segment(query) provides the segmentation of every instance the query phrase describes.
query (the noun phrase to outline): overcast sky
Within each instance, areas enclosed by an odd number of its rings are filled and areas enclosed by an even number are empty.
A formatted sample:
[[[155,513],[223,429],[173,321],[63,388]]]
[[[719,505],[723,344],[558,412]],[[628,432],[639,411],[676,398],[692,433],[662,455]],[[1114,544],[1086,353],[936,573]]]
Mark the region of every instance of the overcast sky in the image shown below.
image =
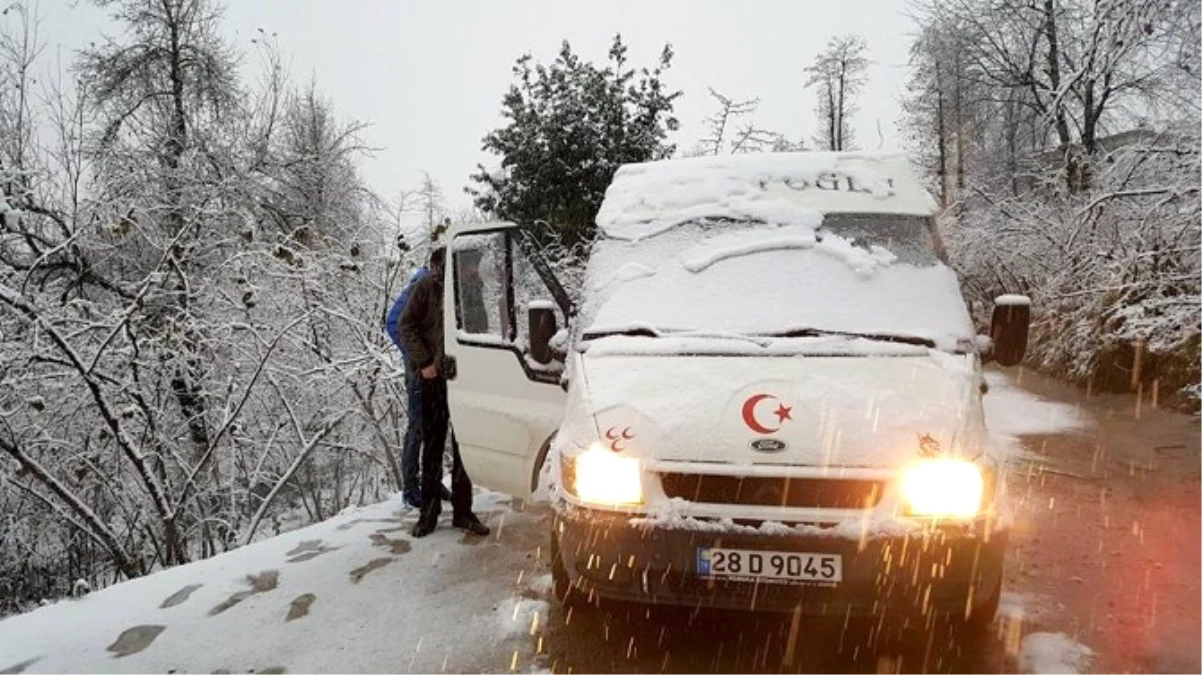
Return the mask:
[[[545,0],[448,2],[432,0],[235,0],[227,2],[223,28],[230,43],[244,54],[244,80],[254,78],[256,65],[250,42],[261,28],[274,35],[295,82],[304,83],[312,73],[340,116],[371,123],[364,140],[380,150],[362,165],[367,179],[380,194],[393,199],[402,188],[415,188],[424,169],[441,184],[452,207],[466,207],[471,201],[462,191],[477,163],[497,163],[480,149],[482,136],[502,122],[499,102],[512,81],[512,63],[527,51],[544,63],[553,59],[565,38],[585,58],[602,62],[615,32],[621,33],[634,66],[652,66],[665,43],[671,43],[676,57],[664,80],[668,87],[683,91],[675,110],[682,127],[673,140],[686,150],[704,134],[703,118],[714,110],[707,86],[736,98],[761,98],[756,125],[811,142],[816,126],[814,91],[803,88],[804,70],[832,36],[852,32],[865,38],[872,63],[854,126],[861,147],[893,149],[900,145],[897,123],[912,27],[904,0],[757,0],[753,2],[702,0],[595,0],[589,3]],[[51,53],[69,53],[116,30],[104,11],[80,0],[40,0],[41,34]]]

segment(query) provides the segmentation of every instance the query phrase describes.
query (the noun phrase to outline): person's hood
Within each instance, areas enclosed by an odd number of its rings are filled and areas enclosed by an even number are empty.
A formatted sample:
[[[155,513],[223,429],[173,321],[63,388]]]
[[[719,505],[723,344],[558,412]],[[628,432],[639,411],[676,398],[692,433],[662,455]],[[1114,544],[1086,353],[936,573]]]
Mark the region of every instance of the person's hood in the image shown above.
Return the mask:
[[[972,356],[909,348],[908,355],[876,356],[679,356],[620,354],[591,349],[582,354],[579,364],[583,381],[575,430],[590,429],[591,442],[601,442],[614,450],[653,460],[851,467],[895,467],[921,456],[952,454],[973,458],[987,451],[979,390],[981,380]]]

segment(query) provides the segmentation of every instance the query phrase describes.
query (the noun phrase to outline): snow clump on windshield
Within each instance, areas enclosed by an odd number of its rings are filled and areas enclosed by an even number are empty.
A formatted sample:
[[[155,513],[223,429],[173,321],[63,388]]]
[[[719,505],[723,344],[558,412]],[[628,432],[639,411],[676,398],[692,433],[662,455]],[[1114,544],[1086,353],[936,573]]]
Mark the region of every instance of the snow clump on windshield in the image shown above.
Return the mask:
[[[926,216],[935,214],[936,205],[901,155],[892,154],[807,152],[707,157],[623,165],[615,175],[596,218],[597,225],[608,237],[635,241],[659,234],[687,222],[703,219],[724,219],[761,222],[774,225],[819,228],[826,213],[881,213]]]

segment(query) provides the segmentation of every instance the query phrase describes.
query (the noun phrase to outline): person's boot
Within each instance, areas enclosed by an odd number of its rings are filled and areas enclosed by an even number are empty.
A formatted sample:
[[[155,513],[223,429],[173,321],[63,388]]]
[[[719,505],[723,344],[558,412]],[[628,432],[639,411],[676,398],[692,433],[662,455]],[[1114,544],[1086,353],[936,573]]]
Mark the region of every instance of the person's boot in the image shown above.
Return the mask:
[[[476,515],[470,513],[464,516],[454,516],[452,523],[455,528],[466,530],[468,532],[480,536],[487,536],[490,532],[490,528],[480,521]]]
[[[419,519],[414,525],[411,531],[411,535],[415,538],[422,538],[433,532],[436,527],[436,521],[427,521],[423,519]]]
[[[419,494],[411,493],[403,494],[402,501],[407,506],[419,510],[422,508],[423,504]]]

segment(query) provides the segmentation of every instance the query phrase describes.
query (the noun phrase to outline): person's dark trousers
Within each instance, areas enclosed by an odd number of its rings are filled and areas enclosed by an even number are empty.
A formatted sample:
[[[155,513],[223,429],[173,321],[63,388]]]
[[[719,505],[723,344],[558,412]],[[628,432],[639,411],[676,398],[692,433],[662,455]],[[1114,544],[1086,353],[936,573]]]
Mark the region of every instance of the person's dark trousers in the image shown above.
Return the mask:
[[[404,362],[408,418],[401,458],[402,488],[403,497],[409,501],[416,501],[422,493],[422,487],[419,483],[418,474],[421,456],[422,440],[422,385],[420,376],[409,359],[405,357]]]
[[[421,523],[435,524],[441,512],[440,496],[443,452],[445,445],[449,419],[446,382],[443,378],[421,379],[422,415],[422,502]],[[472,485],[463,467],[457,443],[453,438],[451,488],[453,513],[456,518],[472,516]]]
[[[454,516],[467,516],[473,514],[473,485],[462,463],[459,447],[452,424],[451,433],[452,457],[452,479],[451,502]]]

